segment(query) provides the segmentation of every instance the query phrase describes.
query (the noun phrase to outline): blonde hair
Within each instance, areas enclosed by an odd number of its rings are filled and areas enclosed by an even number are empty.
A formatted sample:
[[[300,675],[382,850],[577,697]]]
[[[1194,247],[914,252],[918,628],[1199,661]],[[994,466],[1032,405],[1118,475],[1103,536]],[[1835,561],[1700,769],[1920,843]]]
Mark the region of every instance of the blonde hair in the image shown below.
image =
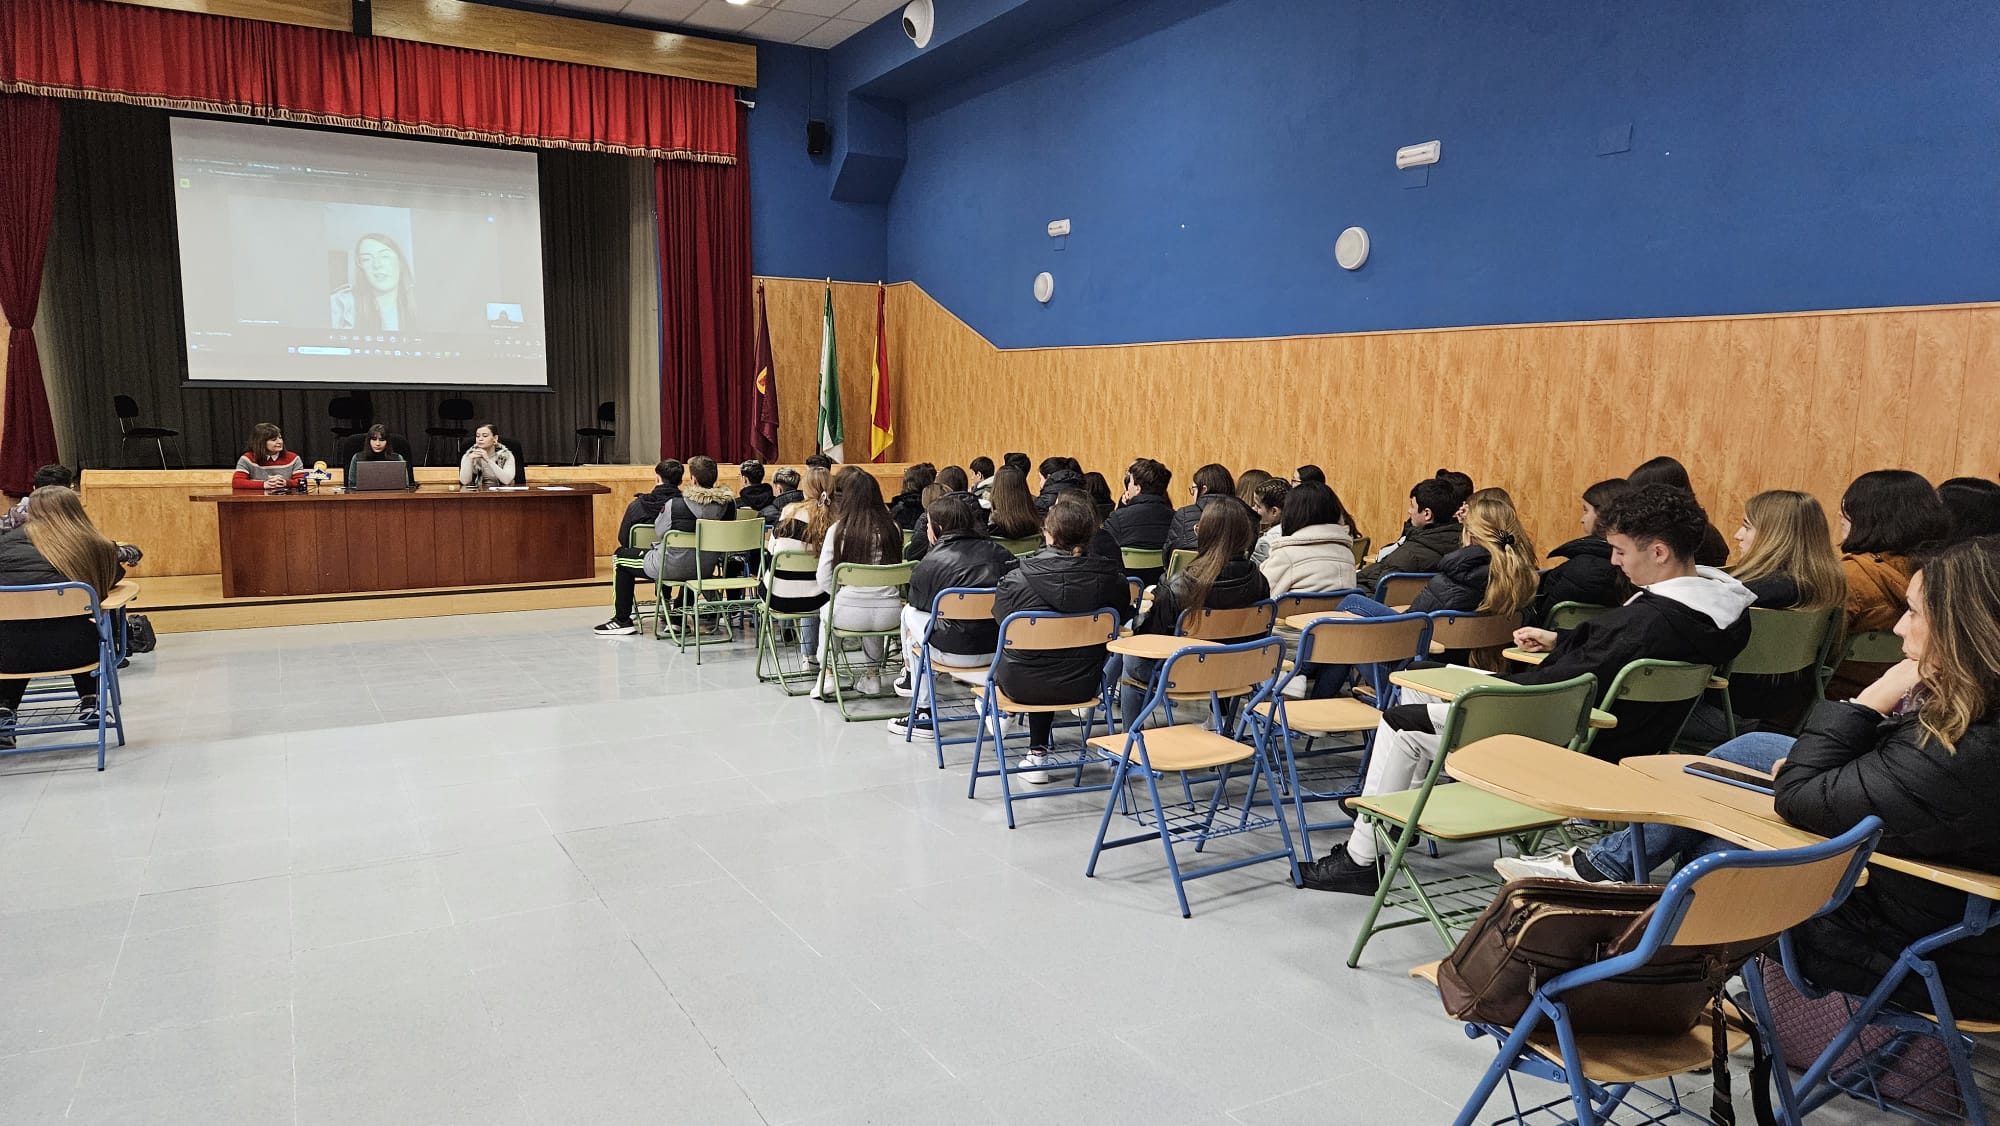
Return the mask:
[[[1537,550],[1513,506],[1500,489],[1487,489],[1474,494],[1468,501],[1464,527],[1466,541],[1487,548],[1491,557],[1487,587],[1478,609],[1481,613],[1518,614],[1532,602],[1537,592],[1539,581]]]
[[[1936,739],[1948,753],[1955,753],[1957,741],[2000,700],[2000,537],[1980,537],[1947,547],[1921,564],[1921,605],[1929,630],[1921,665],[1922,690],[1918,713],[1923,736]]]
[[[1813,495],[1793,490],[1769,490],[1752,496],[1745,504],[1745,521],[1756,533],[1749,552],[1730,573],[1743,583],[1783,574],[1797,586],[1798,598],[1794,608],[1804,610],[1822,609],[1845,604],[1848,587],[1838,554],[1833,547],[1830,529],[1822,506]]]
[[[832,475],[829,469],[809,466],[805,471],[801,484],[803,502],[807,507],[806,529],[803,541],[810,551],[820,551],[832,522],[832,507],[830,501],[832,486]]]
[[[77,493],[65,486],[45,486],[34,490],[29,499],[26,533],[38,552],[66,579],[91,585],[100,597],[105,596],[118,581],[117,547],[96,529],[87,517]]]

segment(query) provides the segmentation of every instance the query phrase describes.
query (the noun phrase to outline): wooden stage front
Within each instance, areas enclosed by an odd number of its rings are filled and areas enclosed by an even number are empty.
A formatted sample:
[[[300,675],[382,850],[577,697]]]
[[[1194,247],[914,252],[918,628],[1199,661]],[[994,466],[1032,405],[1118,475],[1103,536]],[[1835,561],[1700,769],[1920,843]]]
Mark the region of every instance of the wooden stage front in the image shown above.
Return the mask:
[[[608,617],[612,597],[610,556],[622,514],[633,497],[653,488],[652,466],[529,466],[529,484],[599,483],[611,491],[593,498],[593,541],[599,554],[593,577],[555,582],[283,597],[224,598],[215,504],[192,501],[189,494],[230,492],[229,470],[85,470],[79,487],[92,521],[111,538],[139,546],[146,555],[132,576],[144,582],[134,610],[146,614],[160,633],[365,621],[602,605]],[[862,465],[882,483],[885,497],[896,493],[905,464]],[[456,481],[456,467],[417,468],[419,484],[443,485]],[[734,490],[741,484],[735,465],[724,465],[719,483]]]

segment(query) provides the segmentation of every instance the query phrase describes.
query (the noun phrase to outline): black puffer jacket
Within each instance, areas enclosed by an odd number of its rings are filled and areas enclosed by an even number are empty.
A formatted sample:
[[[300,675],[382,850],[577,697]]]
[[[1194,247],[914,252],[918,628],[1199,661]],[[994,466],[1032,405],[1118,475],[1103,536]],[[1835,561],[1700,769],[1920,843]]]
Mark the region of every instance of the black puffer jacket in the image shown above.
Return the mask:
[[[649,493],[641,494],[628,504],[620,525],[617,547],[622,548],[629,545],[631,529],[640,524],[653,524],[668,501],[682,494],[677,486],[659,484]]]
[[[1696,551],[1695,558],[1696,565],[1720,568],[1726,566],[1730,554],[1728,541],[1716,526],[1711,523],[1706,527],[1702,544]]]
[[[1104,522],[1104,529],[1110,533],[1121,548],[1160,550],[1167,541],[1175,513],[1167,497],[1159,494],[1141,493],[1121,503]]]
[[[84,666],[98,660],[98,637],[96,625],[85,617],[0,622],[0,671],[38,671],[53,667]],[[0,586],[23,586],[56,584],[71,581],[44,557],[21,526],[0,535]],[[116,575],[122,580],[124,569],[119,567]]]
[[[767,511],[771,510],[775,499],[772,487],[765,483],[744,485],[737,495],[738,508],[751,510],[761,518],[768,520],[775,520],[775,515],[766,515]]]
[[[1490,551],[1484,546],[1473,544],[1455,550],[1440,560],[1437,573],[1410,603],[1409,611],[1413,613],[1429,613],[1441,611],[1474,612],[1484,600],[1489,579],[1491,559]]]
[[[1599,606],[1617,606],[1634,593],[1620,570],[1611,563],[1611,545],[1602,537],[1588,536],[1568,541],[1550,552],[1550,557],[1564,560],[1543,573],[1531,613],[1532,623],[1539,624],[1546,621],[1550,611],[1561,602],[1574,602]]]
[[[1066,469],[1061,469],[1043,479],[1041,488],[1035,499],[1035,506],[1039,514],[1046,515],[1058,496],[1063,492],[1071,490],[1088,491],[1081,473]]]
[[[1379,561],[1361,568],[1357,575],[1357,586],[1370,595],[1383,576],[1398,573],[1435,573],[1443,557],[1459,548],[1462,537],[1462,526],[1454,521],[1439,521],[1408,532],[1400,544]]]
[[[912,530],[923,514],[923,506],[920,493],[912,492],[900,492],[889,501],[888,508],[891,516],[898,526],[905,530]]]
[[[1121,622],[1130,619],[1129,589],[1124,576],[1101,558],[1087,553],[1078,556],[1046,547],[1020,560],[1019,567],[1002,577],[997,586],[994,615],[996,623],[1017,612],[1087,613],[1105,607],[1115,610]],[[1091,698],[1101,689],[1106,653],[1103,644],[1060,650],[1002,652],[995,666],[995,680],[1009,697],[1021,703],[1065,703]]]
[[[1236,609],[1252,605],[1269,597],[1269,585],[1261,571],[1245,558],[1228,561],[1208,591],[1204,606],[1209,609]],[[1170,635],[1176,632],[1185,601],[1187,577],[1183,571],[1155,590],[1153,602],[1147,613],[1134,627],[1134,632]],[[1230,642],[1252,640],[1254,637],[1230,638]]]
[[[912,571],[908,604],[928,614],[940,592],[954,588],[992,588],[1018,564],[1012,553],[988,537],[970,532],[951,532],[940,538]],[[989,654],[997,648],[998,628],[995,621],[938,620],[933,626],[930,644],[946,652],[966,655]]]
[[[1196,549],[1196,531],[1200,516],[1210,504],[1225,501],[1241,504],[1232,494],[1209,493],[1201,496],[1193,503],[1177,510],[1173,513],[1166,542],[1164,546],[1167,551]]]
[[[921,515],[913,529],[913,534],[904,551],[905,561],[919,561],[926,557],[932,546],[929,541],[928,513]],[[990,535],[987,525],[988,512],[977,504],[976,497],[968,492],[953,494],[971,501],[971,509],[975,515],[976,531],[981,537]]]
[[[1776,809],[1786,821],[1823,836],[1837,835],[1871,813],[1884,821],[1880,853],[2000,874],[2000,733],[2000,715],[1991,712],[1974,723],[1950,752],[1933,739],[1924,739],[1915,715],[1886,718],[1857,703],[1820,702],[1813,708],[1776,781]],[[1795,933],[1805,974],[1817,984],[1864,995],[1880,981],[1908,942],[1960,922],[1966,905],[1963,893],[1879,866],[1832,914],[1803,924]],[[2000,930],[1952,944],[1933,954],[1956,1017],[2000,1021]],[[1912,976],[1893,1000],[1926,1011],[1931,1007],[1919,978]]]

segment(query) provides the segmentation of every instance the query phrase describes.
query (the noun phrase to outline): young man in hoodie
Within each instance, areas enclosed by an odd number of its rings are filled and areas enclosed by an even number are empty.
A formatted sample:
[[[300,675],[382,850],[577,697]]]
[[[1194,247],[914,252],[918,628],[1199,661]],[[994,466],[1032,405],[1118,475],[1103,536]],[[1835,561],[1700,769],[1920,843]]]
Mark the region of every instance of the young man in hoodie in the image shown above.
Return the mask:
[[[1753,592],[1722,571],[1694,564],[1708,525],[1707,516],[1690,493],[1664,485],[1649,485],[1621,495],[1602,516],[1615,563],[1640,592],[1624,605],[1561,633],[1526,626],[1514,638],[1521,648],[1550,654],[1542,664],[1503,677],[1518,684],[1550,684],[1592,672],[1600,698],[1620,670],[1636,659],[1654,659],[1720,665],[1734,658],[1749,641]],[[1437,733],[1450,705],[1418,704],[1389,707],[1378,729],[1362,793],[1396,793],[1412,787],[1440,747]],[[1631,755],[1665,752],[1688,709],[1687,704],[1621,703],[1618,728],[1598,733],[1591,755],[1615,761]],[[1379,850],[1374,830],[1357,820],[1348,841],[1305,869],[1305,887],[1372,896],[1377,888]]]
[[[968,463],[969,481],[969,489],[983,509],[991,508],[990,496],[993,486],[995,467],[992,459],[982,455],[974,458]]]
[[[803,500],[803,494],[800,487],[801,476],[798,470],[788,467],[779,470],[772,476],[776,491],[763,518],[772,523],[777,523],[786,507]]]
[[[1035,504],[1038,514],[1045,516],[1062,493],[1071,490],[1085,490],[1084,477],[1074,468],[1075,460],[1065,457],[1050,457],[1044,459],[1039,468],[1041,483]]]
[[[1452,481],[1439,476],[1419,481],[1410,491],[1404,536],[1378,553],[1376,562],[1359,568],[1356,585],[1371,595],[1382,577],[1398,573],[1435,573],[1443,557],[1461,546],[1462,526],[1453,516],[1464,500]]]
[[[766,511],[772,508],[774,497],[773,489],[764,482],[766,467],[761,461],[754,459],[742,462],[739,467],[742,485],[736,499],[737,507],[749,510],[760,518],[775,521],[775,513],[766,516]]]
[[[620,559],[647,559],[652,552],[629,547],[631,530],[639,524],[654,524],[669,501],[679,497],[684,468],[678,460],[666,459],[657,463],[655,470],[656,485],[652,491],[638,496],[629,504],[621,520],[614,556]],[[629,567],[614,567],[614,617],[593,630],[600,636],[625,636],[638,633],[633,614],[636,583],[641,576],[640,571]]]
[[[916,656],[928,633],[929,658],[937,668],[984,668],[990,664],[998,644],[997,623],[991,620],[971,621],[942,619],[932,622],[931,611],[939,592],[955,588],[991,589],[1018,564],[1011,551],[983,533],[982,510],[969,492],[957,491],[937,497],[927,506],[919,533],[929,547],[912,572],[907,601],[902,610],[904,668],[893,685],[897,695],[916,699],[914,724],[901,717],[889,721],[890,734],[934,739],[935,733],[927,687],[915,670]]]

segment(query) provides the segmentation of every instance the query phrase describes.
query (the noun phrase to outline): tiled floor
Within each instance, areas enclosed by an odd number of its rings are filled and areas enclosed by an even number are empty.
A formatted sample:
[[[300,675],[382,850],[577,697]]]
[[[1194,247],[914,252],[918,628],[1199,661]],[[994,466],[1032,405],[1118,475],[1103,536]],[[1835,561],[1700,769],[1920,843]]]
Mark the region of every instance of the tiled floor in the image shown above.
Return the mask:
[[[695,661],[651,640],[591,637],[599,611],[554,612],[169,636],[127,674],[131,742],[100,776],[80,759],[30,756],[0,763],[0,1123],[801,1123],[1248,1124],[1448,1121],[1489,1055],[1404,970],[1441,952],[1427,931],[1378,938],[1360,971],[1342,965],[1363,901],[1291,889],[1271,864],[1193,884],[1194,919],[1177,916],[1156,850],[1128,849],[1081,876],[1098,809],[1091,797],[1030,803],[1010,833],[993,800],[966,801],[962,753],[940,774],[924,749],[754,683],[745,646]],[[1843,1108],[1814,1121],[1863,1121]]]

